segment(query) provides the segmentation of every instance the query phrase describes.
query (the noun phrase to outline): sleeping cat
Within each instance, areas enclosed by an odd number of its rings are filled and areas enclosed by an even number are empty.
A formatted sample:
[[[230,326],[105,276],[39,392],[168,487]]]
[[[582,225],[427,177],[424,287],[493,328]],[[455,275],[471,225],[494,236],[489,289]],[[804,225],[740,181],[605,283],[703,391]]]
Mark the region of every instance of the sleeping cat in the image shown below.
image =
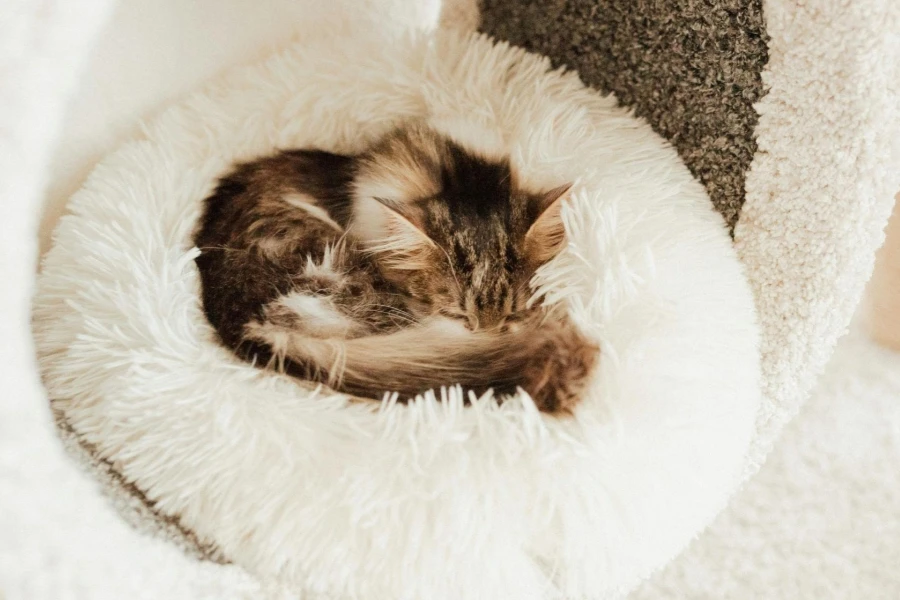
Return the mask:
[[[521,189],[507,159],[480,156],[417,122],[395,130],[358,156],[346,156],[315,150],[291,150],[240,165],[220,182],[207,204],[196,238],[205,312],[224,344],[245,359],[263,366],[274,365],[293,375],[327,384],[340,391],[373,398],[395,390],[403,400],[430,389],[456,384],[480,393],[492,388],[501,395],[523,387],[543,411],[571,409],[599,351],[576,330],[561,309],[546,310],[528,305],[533,292],[528,284],[536,269],[558,253],[566,238],[559,211],[569,185],[540,192]]]

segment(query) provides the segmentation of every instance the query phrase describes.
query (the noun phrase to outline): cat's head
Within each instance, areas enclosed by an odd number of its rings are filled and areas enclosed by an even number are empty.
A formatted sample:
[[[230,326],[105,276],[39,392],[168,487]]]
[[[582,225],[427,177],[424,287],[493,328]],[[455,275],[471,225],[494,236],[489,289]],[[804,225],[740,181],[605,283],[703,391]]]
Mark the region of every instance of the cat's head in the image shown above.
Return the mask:
[[[416,310],[423,315],[441,315],[462,320],[470,329],[493,329],[511,326],[526,314],[526,303],[532,292],[529,283],[537,268],[555,256],[564,245],[565,232],[560,216],[561,203],[571,185],[537,192],[521,189],[507,159],[485,159],[427,128],[411,126],[388,137],[361,158],[355,181],[352,232],[374,255],[386,279],[411,296]]]

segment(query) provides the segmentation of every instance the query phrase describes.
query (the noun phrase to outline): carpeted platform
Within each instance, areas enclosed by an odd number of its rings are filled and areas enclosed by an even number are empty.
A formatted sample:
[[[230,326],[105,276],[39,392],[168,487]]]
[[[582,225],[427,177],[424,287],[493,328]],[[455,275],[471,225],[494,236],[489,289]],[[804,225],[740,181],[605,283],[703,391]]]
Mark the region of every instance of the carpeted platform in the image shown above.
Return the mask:
[[[706,185],[713,202],[731,227],[736,223],[744,197],[745,176],[757,147],[753,133],[759,118],[752,106],[764,94],[760,74],[768,59],[761,0],[555,0],[484,0],[482,4],[482,31],[551,57],[556,65],[576,69],[584,82],[605,92],[613,92],[621,102],[649,121],[654,129],[673,144],[694,175]]]

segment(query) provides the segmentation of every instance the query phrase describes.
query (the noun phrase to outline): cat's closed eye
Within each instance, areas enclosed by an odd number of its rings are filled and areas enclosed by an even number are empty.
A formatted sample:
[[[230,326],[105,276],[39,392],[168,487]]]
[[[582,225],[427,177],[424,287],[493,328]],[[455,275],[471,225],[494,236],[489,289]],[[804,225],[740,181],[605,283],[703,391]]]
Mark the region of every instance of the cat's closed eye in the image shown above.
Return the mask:
[[[466,312],[462,310],[450,307],[440,308],[438,312],[441,316],[460,321],[468,330],[474,330],[478,328],[479,323],[476,315]]]
[[[519,330],[522,326],[524,322],[524,315],[520,313],[512,313],[504,319],[500,327],[500,331],[505,332],[514,332]]]
[[[482,330],[486,330],[503,333],[508,332],[516,332],[522,325],[524,319],[522,314],[512,313],[498,317],[494,316],[488,324],[480,322],[478,315],[474,313],[467,313],[462,311],[450,309],[445,309],[438,312],[443,316],[458,321],[471,331]]]

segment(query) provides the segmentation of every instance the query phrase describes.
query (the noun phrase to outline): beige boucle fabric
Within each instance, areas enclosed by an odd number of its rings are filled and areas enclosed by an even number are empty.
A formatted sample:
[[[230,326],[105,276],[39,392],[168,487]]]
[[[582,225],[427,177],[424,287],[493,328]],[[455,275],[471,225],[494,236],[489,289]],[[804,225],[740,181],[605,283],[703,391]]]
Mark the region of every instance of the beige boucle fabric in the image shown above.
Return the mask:
[[[756,133],[759,148],[747,176],[746,199],[735,233],[735,243],[755,292],[762,331],[764,402],[757,424],[758,433],[747,462],[751,471],[763,461],[785,423],[796,414],[847,327],[869,277],[900,180],[900,4],[893,0],[871,0],[852,2],[769,0],[765,5],[770,46],[769,64],[762,76],[769,93],[756,105],[760,118]]]

